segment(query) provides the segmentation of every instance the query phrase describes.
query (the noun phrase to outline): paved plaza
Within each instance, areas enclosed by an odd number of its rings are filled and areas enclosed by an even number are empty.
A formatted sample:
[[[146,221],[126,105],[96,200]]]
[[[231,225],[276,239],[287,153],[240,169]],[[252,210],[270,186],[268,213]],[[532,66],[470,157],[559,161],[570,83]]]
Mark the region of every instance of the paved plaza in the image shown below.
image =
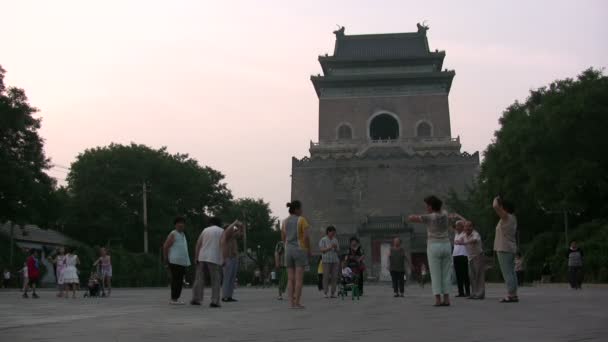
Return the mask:
[[[359,301],[322,299],[314,287],[306,287],[304,297],[305,310],[288,310],[286,302],[276,301],[274,289],[237,289],[238,303],[226,304],[220,309],[212,309],[205,305],[201,307],[167,305],[168,289],[116,289],[110,299],[56,299],[53,292],[43,291],[41,300],[22,299],[16,291],[0,291],[0,341],[147,341],[318,341],[471,341],[608,341],[608,288],[602,286],[586,288],[578,293],[563,286],[527,287],[521,290],[522,302],[517,304],[498,304],[502,289],[498,284],[489,286],[489,298],[484,301],[456,299],[452,307],[436,308],[431,306],[430,289],[408,286],[406,298],[392,298],[390,288],[385,285],[371,285],[366,287],[366,296]],[[190,292],[186,289],[185,298],[190,298]]]

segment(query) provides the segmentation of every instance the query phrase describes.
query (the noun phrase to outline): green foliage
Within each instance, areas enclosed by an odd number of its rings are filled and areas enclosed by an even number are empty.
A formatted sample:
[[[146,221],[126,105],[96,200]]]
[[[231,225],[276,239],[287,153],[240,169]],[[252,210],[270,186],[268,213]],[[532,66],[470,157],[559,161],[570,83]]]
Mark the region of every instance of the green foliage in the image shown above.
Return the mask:
[[[79,155],[72,165],[68,180],[68,215],[65,219],[66,223],[66,232],[76,238],[94,244],[104,245],[114,240],[130,251],[143,251],[143,183],[147,183],[148,223],[150,252],[158,253],[167,234],[172,228],[173,217],[184,214],[188,219],[190,233],[196,233],[192,228],[203,226],[207,216],[218,212],[228,205],[231,198],[231,193],[223,182],[224,176],[219,172],[208,167],[201,167],[197,161],[184,154],[170,154],[163,148],[156,150],[143,145],[113,145],[89,149]],[[194,234],[188,236],[192,239]]]
[[[275,229],[277,218],[272,216],[270,211],[269,204],[260,199],[242,198],[231,203],[224,212],[222,216],[231,219],[238,219],[247,225],[247,249],[251,249],[251,256],[254,260],[260,269],[264,269],[264,266],[274,263],[274,249],[275,245],[280,239],[280,232]],[[243,245],[241,250],[245,250]]]
[[[524,103],[517,102],[507,108],[500,120],[501,127],[495,134],[495,141],[486,149],[478,181],[466,201],[454,197],[447,203],[459,205],[458,201],[465,202],[466,209],[478,220],[478,224],[493,235],[491,229],[497,220],[490,205],[493,197],[499,194],[515,203],[519,225],[520,243],[530,242],[537,234],[548,231],[563,231],[563,217],[545,211],[560,211],[566,209],[580,214],[571,218],[572,226],[595,219],[608,217],[608,152],[608,141],[603,137],[608,123],[608,79],[601,71],[590,69],[585,71],[575,79],[558,80],[545,87],[532,91]]]
[[[5,71],[0,65],[0,210],[0,223],[8,220],[19,223],[33,223],[44,224],[52,220],[53,211],[48,208],[52,198],[54,182],[44,171],[50,167],[49,161],[45,156],[43,148],[43,141],[38,132],[41,120],[33,116],[38,110],[30,105],[24,90],[17,88],[4,86],[4,79]]]

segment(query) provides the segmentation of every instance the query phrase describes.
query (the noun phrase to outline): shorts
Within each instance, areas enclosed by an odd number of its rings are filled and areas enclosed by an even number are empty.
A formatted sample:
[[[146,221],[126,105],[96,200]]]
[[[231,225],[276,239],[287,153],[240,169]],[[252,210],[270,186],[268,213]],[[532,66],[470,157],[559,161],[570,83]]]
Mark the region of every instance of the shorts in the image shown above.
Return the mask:
[[[308,257],[307,252],[301,249],[295,248],[286,248],[285,255],[285,263],[287,268],[305,267],[308,266]]]
[[[38,277],[32,278],[30,278],[32,277],[28,278],[28,284],[29,286],[33,286],[36,285],[36,287],[39,283],[39,279]]]

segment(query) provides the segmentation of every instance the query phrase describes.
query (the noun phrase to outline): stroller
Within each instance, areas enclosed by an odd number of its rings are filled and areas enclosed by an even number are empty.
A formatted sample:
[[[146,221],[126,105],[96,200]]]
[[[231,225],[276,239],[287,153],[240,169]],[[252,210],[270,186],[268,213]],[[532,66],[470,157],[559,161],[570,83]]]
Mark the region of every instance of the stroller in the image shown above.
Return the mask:
[[[99,265],[93,269],[90,274],[87,284],[85,288],[84,298],[105,297],[105,293],[102,280],[98,274],[101,274],[99,269],[101,265]]]
[[[345,267],[342,271],[340,284],[338,294],[342,299],[343,301],[345,297],[348,297],[348,292],[351,291],[351,296],[352,300],[360,300],[360,290],[358,284],[358,277],[362,275],[354,274],[351,268]]]

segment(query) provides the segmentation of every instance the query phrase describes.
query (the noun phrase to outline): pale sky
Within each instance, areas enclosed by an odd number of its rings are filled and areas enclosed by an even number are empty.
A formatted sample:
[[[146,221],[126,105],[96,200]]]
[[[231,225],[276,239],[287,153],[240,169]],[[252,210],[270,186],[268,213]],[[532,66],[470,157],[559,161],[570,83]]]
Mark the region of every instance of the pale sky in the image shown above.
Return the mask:
[[[285,216],[284,203],[290,199],[291,156],[307,156],[310,140],[317,141],[318,100],[308,76],[321,72],[317,56],[333,52],[335,24],[346,26],[346,34],[415,32],[417,23],[427,20],[430,49],[446,50],[445,67],[457,71],[450,95],[452,134],[460,137],[464,152],[483,151],[490,142],[502,111],[516,100],[525,100],[529,90],[559,78],[573,77],[588,67],[608,66],[608,1],[403,1],[201,1],[126,1],[50,1],[0,0],[0,63],[7,71],[6,84],[24,88],[32,104],[40,109],[46,153],[58,165],[69,165],[83,149],[115,143],[142,143],[156,148],[167,146],[170,152],[188,153],[202,164],[222,171],[235,197],[260,197],[270,203],[275,215]],[[49,172],[61,182],[67,172],[56,168]]]

